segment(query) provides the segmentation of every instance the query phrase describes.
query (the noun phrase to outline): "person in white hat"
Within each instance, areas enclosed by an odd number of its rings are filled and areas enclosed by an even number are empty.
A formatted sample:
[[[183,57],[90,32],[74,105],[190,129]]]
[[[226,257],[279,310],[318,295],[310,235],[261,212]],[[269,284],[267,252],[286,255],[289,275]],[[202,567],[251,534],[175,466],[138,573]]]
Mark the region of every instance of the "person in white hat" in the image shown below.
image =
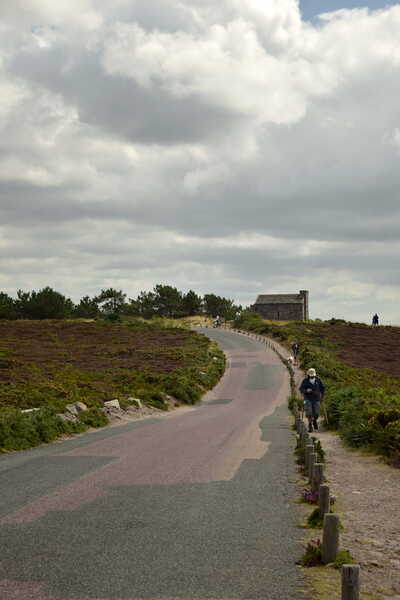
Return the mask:
[[[320,378],[316,376],[316,371],[313,367],[307,370],[307,377],[303,379],[300,387],[300,391],[303,395],[304,399],[304,403],[305,413],[309,423],[308,431],[318,430],[318,420],[320,412],[320,405],[323,400],[323,398],[325,391],[325,387]]]

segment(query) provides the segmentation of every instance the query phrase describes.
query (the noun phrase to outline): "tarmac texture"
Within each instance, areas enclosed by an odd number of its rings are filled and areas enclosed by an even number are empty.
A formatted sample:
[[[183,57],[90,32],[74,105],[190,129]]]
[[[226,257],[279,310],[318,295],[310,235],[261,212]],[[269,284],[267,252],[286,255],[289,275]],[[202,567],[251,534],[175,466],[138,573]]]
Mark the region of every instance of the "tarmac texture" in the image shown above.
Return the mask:
[[[290,430],[286,402],[288,391],[287,372],[274,354],[258,342],[224,330],[210,330],[205,332],[218,341],[228,356],[228,368],[222,380],[198,407],[174,411],[164,417],[107,429],[34,450],[0,458],[0,483],[2,491],[0,506],[0,599],[5,600],[135,600],[141,598],[304,600],[302,576],[295,563],[301,553],[294,488],[295,473],[292,452],[293,436]]]

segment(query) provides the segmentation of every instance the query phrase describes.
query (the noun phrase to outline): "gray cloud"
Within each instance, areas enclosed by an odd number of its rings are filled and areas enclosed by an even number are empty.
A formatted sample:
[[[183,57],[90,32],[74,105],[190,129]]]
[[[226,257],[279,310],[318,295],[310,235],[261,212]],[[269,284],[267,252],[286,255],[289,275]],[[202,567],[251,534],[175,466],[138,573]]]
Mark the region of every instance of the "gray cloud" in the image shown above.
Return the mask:
[[[398,49],[400,6],[378,12],[350,11],[333,15],[317,27],[302,22],[296,0],[286,0],[269,5],[254,0],[194,1],[139,0],[110,2],[34,0],[19,20],[20,3],[3,3],[0,72],[0,287],[13,294],[17,289],[52,285],[75,298],[111,285],[125,289],[131,296],[162,281],[201,292],[213,291],[249,304],[259,292],[311,289],[313,316],[344,316],[362,320],[381,306],[390,321],[400,322],[398,278],[400,125],[398,114],[400,55]]]

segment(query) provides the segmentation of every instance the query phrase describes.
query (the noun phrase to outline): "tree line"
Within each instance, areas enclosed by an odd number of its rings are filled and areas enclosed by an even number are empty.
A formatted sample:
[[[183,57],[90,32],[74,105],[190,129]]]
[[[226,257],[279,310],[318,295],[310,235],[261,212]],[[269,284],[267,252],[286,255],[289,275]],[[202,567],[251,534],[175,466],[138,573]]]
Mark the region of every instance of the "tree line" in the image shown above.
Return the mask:
[[[242,309],[240,305],[235,305],[233,300],[212,294],[207,294],[200,296],[191,290],[186,293],[181,292],[177,288],[167,285],[157,284],[152,291],[141,291],[135,300],[128,297],[123,291],[112,288],[102,290],[99,295],[93,297],[85,296],[76,303],[50,287],[46,287],[38,291],[27,291],[18,290],[16,299],[4,292],[0,292],[0,319],[52,319],[75,318],[118,318],[123,315],[132,316],[138,316],[148,319],[155,316],[173,318],[200,315],[204,314],[213,317],[220,316],[226,319],[233,319]]]

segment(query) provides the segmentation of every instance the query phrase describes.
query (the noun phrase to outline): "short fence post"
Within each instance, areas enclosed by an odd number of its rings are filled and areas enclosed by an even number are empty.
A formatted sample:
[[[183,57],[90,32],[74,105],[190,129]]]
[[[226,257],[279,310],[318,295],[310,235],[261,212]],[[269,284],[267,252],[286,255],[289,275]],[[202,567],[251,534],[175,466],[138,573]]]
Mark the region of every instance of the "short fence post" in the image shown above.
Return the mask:
[[[315,462],[313,470],[312,472],[311,483],[311,487],[313,491],[318,491],[318,494],[320,491],[320,487],[323,482],[323,477],[324,465],[323,463],[319,463]]]
[[[308,442],[306,445],[305,450],[305,474],[308,475],[309,473],[309,459],[310,455],[314,450],[314,445],[312,442]]]
[[[360,586],[360,565],[343,565],[341,571],[342,591],[341,600],[359,600]]]
[[[323,529],[322,552],[322,563],[326,564],[334,562],[338,551],[339,543],[339,518],[337,514],[326,513],[324,516]]]
[[[325,514],[329,513],[330,509],[330,487],[326,484],[321,484],[319,490],[319,516],[322,520]]]
[[[308,472],[310,484],[311,484],[313,476],[314,464],[315,466],[316,460],[316,453],[313,451],[309,453],[308,462]]]
[[[296,430],[300,435],[301,431],[301,419],[299,415],[300,414],[297,414],[295,420],[295,424]]]

